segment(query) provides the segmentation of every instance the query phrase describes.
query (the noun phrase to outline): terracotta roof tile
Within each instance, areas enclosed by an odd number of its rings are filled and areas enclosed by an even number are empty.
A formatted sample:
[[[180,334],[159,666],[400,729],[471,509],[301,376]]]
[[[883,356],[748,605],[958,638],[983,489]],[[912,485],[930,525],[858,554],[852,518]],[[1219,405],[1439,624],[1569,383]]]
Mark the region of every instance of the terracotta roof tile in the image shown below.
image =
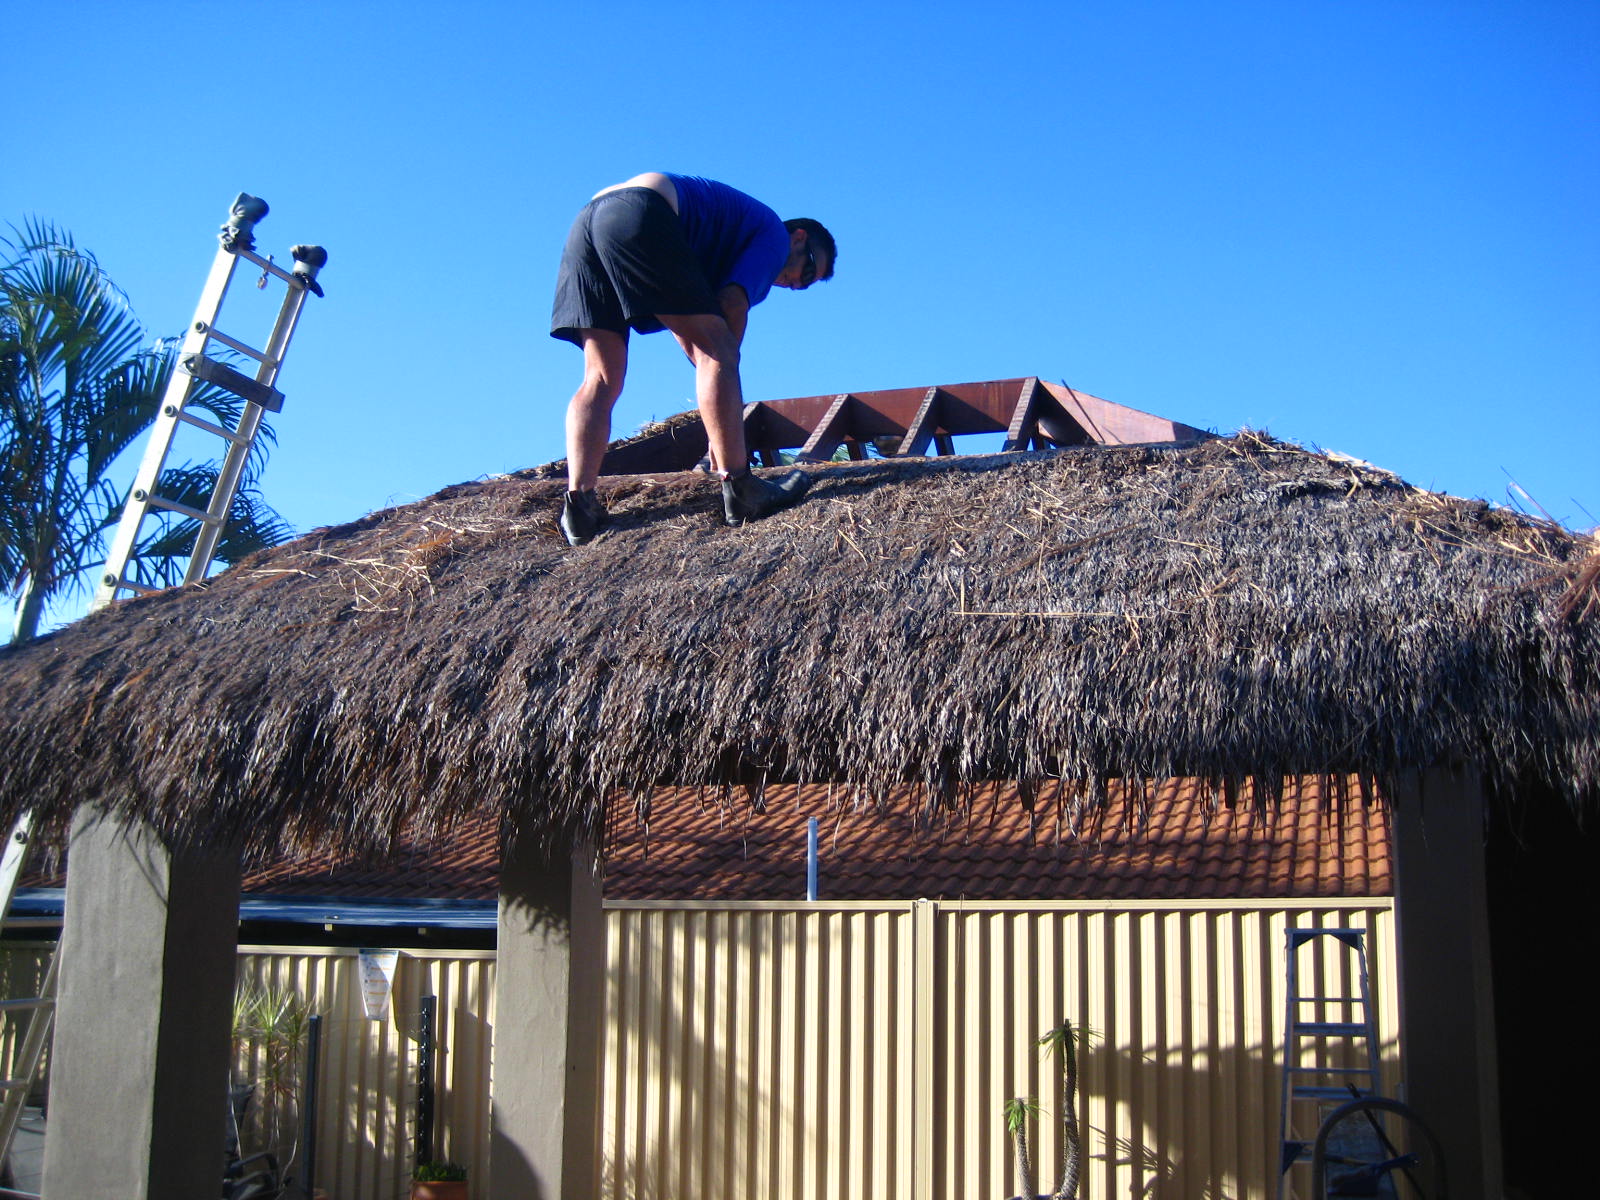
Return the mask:
[[[808,816],[819,816],[819,894],[824,898],[1135,899],[1386,896],[1391,890],[1386,809],[1354,798],[1339,806],[1313,781],[1287,788],[1276,811],[1214,804],[1210,792],[1196,781],[1169,781],[1143,800],[1113,783],[1104,811],[1084,818],[1075,833],[1049,793],[1040,797],[1031,818],[1012,789],[997,789],[971,807],[927,822],[910,795],[896,796],[885,810],[831,804],[825,788],[769,788],[761,814],[746,804],[721,806],[686,788],[653,795],[647,825],[621,814],[610,831],[605,890],[612,899],[795,899],[805,894],[805,829]]]
[[[381,860],[368,861],[327,853],[308,853],[247,870],[243,882],[243,892],[248,895],[339,897],[347,899],[421,900],[426,899],[494,900],[497,896],[499,871],[498,820],[486,818],[459,822],[443,843],[417,836],[404,836],[395,851]]]
[[[804,897],[806,819],[819,817],[820,896],[826,899],[1171,899],[1374,896],[1392,893],[1387,809],[1352,792],[1342,805],[1315,781],[1287,786],[1277,809],[1257,810],[1246,795],[1235,808],[1217,803],[1197,781],[1171,781],[1145,794],[1110,783],[1106,808],[1071,828],[1066,809],[1048,789],[1037,800],[1031,818],[1012,788],[991,787],[965,808],[926,821],[910,793],[895,795],[884,810],[841,803],[826,787],[768,787],[760,813],[743,797],[723,806],[689,788],[654,793],[645,822],[620,805],[608,830],[605,893],[611,899],[780,900]],[[396,852],[376,862],[312,853],[247,871],[246,894],[384,899],[494,900],[498,881],[497,819],[460,821],[444,841],[405,837]]]

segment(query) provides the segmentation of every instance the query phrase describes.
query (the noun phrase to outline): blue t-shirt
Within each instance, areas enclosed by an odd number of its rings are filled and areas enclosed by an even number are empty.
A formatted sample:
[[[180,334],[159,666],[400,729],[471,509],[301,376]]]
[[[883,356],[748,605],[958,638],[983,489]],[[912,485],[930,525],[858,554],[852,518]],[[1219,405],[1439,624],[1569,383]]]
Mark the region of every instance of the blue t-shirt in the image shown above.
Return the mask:
[[[752,307],[763,301],[790,254],[790,235],[774,211],[753,198],[725,184],[698,177],[668,174],[677,191],[680,222],[692,250],[701,264],[714,292],[732,283],[741,285]]]

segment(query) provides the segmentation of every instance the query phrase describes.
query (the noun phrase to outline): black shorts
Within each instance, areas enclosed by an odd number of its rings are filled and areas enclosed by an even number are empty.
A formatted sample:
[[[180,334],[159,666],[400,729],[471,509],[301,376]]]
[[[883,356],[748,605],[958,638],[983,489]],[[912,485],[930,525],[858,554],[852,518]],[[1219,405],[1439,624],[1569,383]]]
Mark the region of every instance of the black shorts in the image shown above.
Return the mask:
[[[582,329],[607,329],[626,336],[630,327],[646,334],[663,329],[655,314],[722,314],[719,304],[670,204],[654,189],[635,187],[605,193],[586,205],[573,223],[561,260],[553,308],[551,336],[580,344]]]

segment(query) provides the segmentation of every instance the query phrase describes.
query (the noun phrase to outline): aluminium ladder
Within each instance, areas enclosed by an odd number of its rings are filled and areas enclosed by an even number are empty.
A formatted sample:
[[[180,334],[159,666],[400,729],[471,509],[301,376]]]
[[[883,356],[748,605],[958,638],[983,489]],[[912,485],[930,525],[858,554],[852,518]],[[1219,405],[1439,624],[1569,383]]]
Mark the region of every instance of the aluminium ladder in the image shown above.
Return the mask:
[[[21,1014],[29,1014],[27,1028],[14,1053],[10,1077],[0,1079],[0,1163],[6,1162],[47,1045],[54,1016],[57,969],[60,958],[60,942],[52,955],[37,997],[0,1000],[0,1010],[9,1022],[15,1022]],[[0,916],[9,913],[10,904],[27,859],[33,820],[31,812],[24,812],[18,820],[0,856]],[[28,1194],[10,1191],[12,1195]]]
[[[1366,930],[1358,928],[1289,928],[1286,932],[1287,980],[1281,1087],[1278,1199],[1290,1197],[1290,1174],[1296,1164],[1311,1162],[1314,1139],[1325,1112],[1354,1098],[1376,1096],[1379,1083],[1378,1045],[1365,948]],[[1326,936],[1345,950],[1344,970],[1312,971],[1302,974],[1302,951],[1310,945],[1314,950]],[[1351,979],[1350,966],[1354,965],[1355,991],[1341,991],[1332,985],[1335,978]],[[1302,992],[1302,983],[1309,978],[1313,991]],[[1299,1195],[1312,1195],[1309,1187]]]
[[[321,246],[292,246],[293,270],[287,271],[254,252],[253,227],[270,211],[266,201],[240,192],[218,239],[221,243],[153,425],[147,449],[126,502],[90,610],[96,610],[114,601],[120,592],[148,593],[159,589],[131,577],[129,567],[137,547],[141,525],[152,509],[174,513],[197,523],[197,531],[183,583],[203,580],[214,556],[265,413],[281,411],[284,396],[274,385],[308,292],[324,294],[315,277],[328,258]],[[220,437],[229,444],[209,502],[203,511],[156,492],[172,441],[182,425]],[[256,349],[216,329],[217,318],[240,260],[262,269],[260,287],[272,276],[288,285],[265,349]],[[200,383],[215,385],[245,402],[236,427],[230,430],[184,410]],[[212,341],[258,364],[253,379],[205,353]]]

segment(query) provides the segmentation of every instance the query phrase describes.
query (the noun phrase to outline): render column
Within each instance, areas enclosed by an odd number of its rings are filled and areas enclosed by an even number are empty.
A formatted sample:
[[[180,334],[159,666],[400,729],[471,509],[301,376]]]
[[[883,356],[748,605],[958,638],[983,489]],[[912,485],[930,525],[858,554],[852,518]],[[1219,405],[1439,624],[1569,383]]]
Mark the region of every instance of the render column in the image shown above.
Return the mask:
[[[82,808],[75,817],[70,843],[43,1189],[46,1200],[213,1200],[219,1194],[226,1123],[232,1000],[235,988],[240,870],[238,853],[173,852],[146,826]]]
[[[593,869],[593,856],[583,850],[548,860],[526,842],[510,841],[502,846],[491,1095],[490,1190],[485,1194],[522,1200],[591,1200],[598,1192],[599,1047],[604,993],[604,930],[599,882]]]
[[[1393,817],[1402,1047],[1406,1091],[1402,1098],[1437,1132],[1444,1150],[1452,1197],[1500,1200],[1502,1175],[1496,1034],[1491,973],[1485,850],[1485,800],[1479,772],[1464,767],[1429,771],[1409,777],[1397,798]]]

